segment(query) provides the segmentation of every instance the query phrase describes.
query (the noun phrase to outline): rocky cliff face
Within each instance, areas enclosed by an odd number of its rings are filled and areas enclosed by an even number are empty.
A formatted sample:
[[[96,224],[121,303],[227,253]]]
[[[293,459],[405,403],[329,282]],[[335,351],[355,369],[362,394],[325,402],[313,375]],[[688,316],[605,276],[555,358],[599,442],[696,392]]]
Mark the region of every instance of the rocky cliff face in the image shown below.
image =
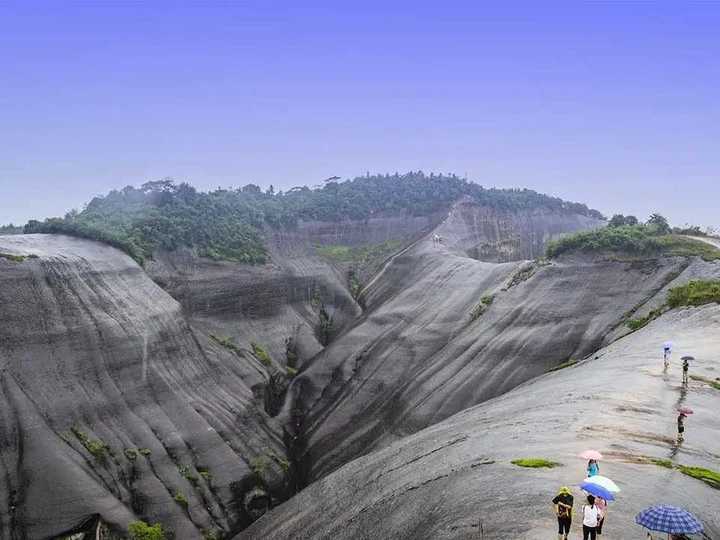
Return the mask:
[[[71,529],[95,515],[121,529],[137,516],[171,525],[179,538],[199,538],[201,530],[242,528],[250,522],[253,501],[244,501],[243,495],[259,483],[279,497],[285,488],[282,467],[284,452],[281,427],[265,413],[252,390],[266,381],[258,362],[232,354],[189,326],[178,303],[148,278],[141,268],[121,252],[96,243],[61,236],[35,235],[0,237],[0,252],[30,257],[19,262],[0,258],[0,472],[0,538],[45,538]],[[264,461],[260,477],[251,470],[251,463],[260,458]]]
[[[523,260],[540,255],[548,238],[600,224],[584,217],[536,210],[501,212],[462,202],[448,212],[428,217],[384,216],[353,224],[306,223],[291,231],[267,232],[272,263],[259,267],[200,259],[188,252],[160,253],[145,271],[111,247],[60,236],[31,235],[0,238],[0,253],[38,256],[17,261],[0,258],[0,375],[3,418],[0,424],[0,465],[9,488],[0,494],[0,538],[43,538],[71,529],[96,514],[119,529],[135,518],[163,522],[179,538],[196,538],[208,530],[238,531],[293,491],[294,487],[322,478],[349,461],[393,479],[393,464],[361,455],[393,447],[395,442],[482,402],[494,403],[512,389],[570,359],[581,360],[619,337],[627,313],[647,311],[669,285],[700,275],[717,275],[716,264],[679,258],[622,262],[600,258],[567,258],[549,263]],[[317,514],[326,504],[322,498],[294,521],[282,512],[256,526],[244,537],[312,537],[332,530]],[[397,515],[367,514],[398,522],[367,534],[373,537],[410,533],[403,519],[421,520],[407,508]],[[512,423],[488,425],[509,437]],[[462,437],[485,437],[482,421],[475,431]],[[353,517],[346,530],[362,535],[353,523],[365,518]],[[342,500],[350,492],[330,490]],[[422,440],[426,430],[406,441]]]
[[[720,452],[718,441],[717,390],[695,379],[686,387],[680,386],[680,355],[694,355],[693,373],[709,378],[718,376],[720,352],[720,305],[674,311],[604,349],[579,365],[551,373],[478,406],[459,413],[438,424],[353,461],[309,487],[240,534],[237,539],[363,539],[378,538],[461,539],[471,538],[532,540],[553,537],[557,526],[549,503],[561,485],[572,486],[578,507],[583,496],[577,485],[583,480],[586,463],[576,456],[585,449],[596,448],[604,453],[601,472],[616,481],[622,490],[610,506],[603,534],[613,539],[643,538],[645,532],[633,522],[635,513],[648,506],[665,502],[687,508],[703,520],[707,539],[720,537],[717,488],[672,468],[657,466],[650,459],[668,460],[674,465],[716,468]],[[675,409],[682,405],[694,408],[695,414],[687,420],[686,440],[680,445],[675,440]],[[539,457],[562,464],[554,469],[527,469],[511,464],[512,459]],[[676,349],[670,370],[663,372],[661,346],[668,338],[675,340]],[[574,515],[573,534],[579,534],[578,513]]]

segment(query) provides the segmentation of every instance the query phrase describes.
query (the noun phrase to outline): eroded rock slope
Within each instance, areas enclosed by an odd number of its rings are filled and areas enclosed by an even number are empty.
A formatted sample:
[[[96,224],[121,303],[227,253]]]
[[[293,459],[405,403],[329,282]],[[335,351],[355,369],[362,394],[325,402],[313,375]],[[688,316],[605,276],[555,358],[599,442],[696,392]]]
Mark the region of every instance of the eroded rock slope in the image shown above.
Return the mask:
[[[0,257],[0,539],[45,538],[70,530],[95,515],[121,530],[138,517],[173,528],[178,538],[200,538],[202,530],[237,530],[250,523],[253,503],[248,497],[258,480],[250,465],[262,455],[264,486],[280,498],[286,488],[283,471],[284,451],[281,427],[266,414],[253,389],[264,384],[267,375],[256,360],[239,357],[192,329],[184,319],[180,305],[157,285],[129,257],[112,248],[96,243],[62,236],[32,235],[0,238],[0,252],[29,257],[19,262]]]
[[[720,538],[719,490],[676,469],[654,465],[649,459],[670,460],[673,466],[692,466],[716,469],[720,459],[718,391],[696,379],[682,387],[679,355],[694,355],[693,373],[713,380],[720,371],[720,306],[716,305],[672,311],[642,329],[623,338],[578,365],[542,376],[490,401],[457,414],[440,423],[355,460],[305,489],[302,493],[260,519],[236,538],[240,539],[363,539],[386,538],[440,539],[532,539],[553,537],[557,526],[549,502],[560,485],[573,486],[577,502],[583,496],[577,486],[583,478],[585,462],[576,455],[587,448],[597,448],[605,454],[601,472],[615,480],[622,490],[616,503],[611,504],[603,535],[617,539],[641,538],[645,533],[634,522],[634,514],[651,504],[666,503],[688,508],[703,520],[708,538]],[[675,411],[678,406],[690,406],[696,413],[688,419],[685,441],[679,445],[675,438]],[[511,464],[512,459],[538,457],[562,463],[554,469],[526,469]],[[669,371],[663,372],[661,345],[667,338],[675,341],[675,355]],[[580,534],[577,514],[572,534]]]

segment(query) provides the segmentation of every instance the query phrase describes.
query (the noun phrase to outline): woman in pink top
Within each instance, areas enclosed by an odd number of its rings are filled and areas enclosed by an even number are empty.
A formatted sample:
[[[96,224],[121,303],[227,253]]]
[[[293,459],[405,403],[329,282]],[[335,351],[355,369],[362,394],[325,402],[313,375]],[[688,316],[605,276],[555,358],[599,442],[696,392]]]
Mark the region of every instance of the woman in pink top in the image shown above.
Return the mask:
[[[602,535],[602,530],[607,510],[607,502],[603,499],[598,496],[595,500],[595,504],[599,511],[599,519],[597,527],[597,535]]]

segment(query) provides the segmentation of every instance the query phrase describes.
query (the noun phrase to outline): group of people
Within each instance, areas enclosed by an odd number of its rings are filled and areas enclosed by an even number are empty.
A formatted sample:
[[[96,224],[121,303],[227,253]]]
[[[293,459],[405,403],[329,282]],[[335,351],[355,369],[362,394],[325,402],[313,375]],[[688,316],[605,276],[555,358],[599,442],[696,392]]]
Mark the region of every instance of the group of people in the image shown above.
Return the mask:
[[[580,511],[582,516],[583,540],[596,540],[598,535],[602,535],[602,530],[607,514],[607,501],[589,494],[586,498],[586,504],[583,504]],[[568,487],[563,486],[552,501],[558,521],[558,540],[568,540],[572,521],[572,511],[574,503],[574,497]],[[600,470],[598,460],[590,459],[587,466],[587,478],[598,475]]]
[[[597,540],[597,536],[602,535],[603,526],[607,516],[607,501],[588,493],[585,501],[580,510],[582,517],[583,540]],[[574,500],[571,490],[564,485],[552,500],[558,523],[558,540],[568,540],[571,526]],[[678,442],[683,442],[685,428],[684,422],[687,415],[684,410],[680,410],[677,420]],[[599,474],[600,468],[597,460],[589,459],[586,471],[588,479]],[[689,361],[692,357],[683,357],[682,372],[683,385],[688,384]],[[665,371],[668,367],[671,354],[671,345],[668,341],[663,347],[663,357]],[[671,540],[682,540],[688,538],[683,535],[670,535]],[[648,532],[648,540],[654,540],[653,536]]]
[[[680,410],[677,419],[677,433],[678,431],[677,439],[678,443],[683,443],[685,427],[684,422],[687,417],[686,413]],[[687,386],[689,378],[689,360],[693,358],[686,356],[682,358],[682,384]],[[663,345],[663,357],[665,370],[667,370],[669,366],[669,362],[672,350],[672,344],[668,342]]]

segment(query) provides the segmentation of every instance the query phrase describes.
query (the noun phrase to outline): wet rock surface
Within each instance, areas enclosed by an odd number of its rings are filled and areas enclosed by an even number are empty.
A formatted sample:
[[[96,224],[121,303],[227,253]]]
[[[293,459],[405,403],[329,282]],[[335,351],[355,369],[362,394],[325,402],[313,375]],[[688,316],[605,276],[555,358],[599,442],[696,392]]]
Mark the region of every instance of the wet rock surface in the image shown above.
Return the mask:
[[[71,529],[96,514],[120,529],[139,516],[171,526],[178,538],[199,538],[201,529],[241,529],[251,521],[237,495],[253,488],[256,479],[248,463],[257,455],[284,455],[281,427],[265,413],[251,388],[265,381],[262,371],[196,332],[183,317],[180,305],[148,278],[130,258],[108,246],[61,236],[33,235],[0,238],[1,251],[37,256],[18,263],[0,259],[0,468],[3,487],[0,491],[0,538],[43,538]],[[262,478],[278,495],[284,488],[284,472],[272,461]]]
[[[605,453],[600,472],[616,481],[622,490],[616,503],[611,503],[603,536],[618,539],[644,538],[644,531],[634,523],[634,515],[645,507],[662,502],[682,506],[695,513],[704,522],[708,538],[720,538],[720,492],[706,483],[670,469],[649,463],[646,458],[669,459],[675,464],[717,469],[720,452],[717,390],[696,381],[682,387],[679,355],[689,354],[698,359],[692,370],[711,375],[720,372],[719,305],[671,311],[651,324],[599,351],[591,360],[540,377],[488,402],[459,413],[438,424],[353,461],[308,488],[252,525],[237,539],[332,538],[404,538],[427,539],[450,538],[522,539],[553,538],[557,527],[550,502],[560,485],[572,486],[578,503],[580,499],[579,482],[583,479],[585,464],[576,454],[590,447]],[[692,407],[696,413],[688,419],[684,443],[676,444],[675,410],[680,405]],[[522,457],[541,457],[563,464],[555,469],[525,469],[509,462]],[[663,372],[661,345],[668,338],[675,340],[676,350],[670,370]],[[574,514],[573,537],[580,535],[580,517]]]
[[[580,366],[531,380],[569,359],[580,360],[621,336],[628,313],[640,313],[661,300],[669,285],[700,276],[720,276],[720,264],[684,259],[618,261],[607,257],[566,258],[551,262],[522,260],[540,255],[546,241],[564,232],[597,226],[588,218],[531,211],[504,213],[459,203],[448,213],[422,219],[410,216],[374,218],[364,223],[308,223],[270,237],[271,263],[258,267],[197,258],[190,252],[159,253],[144,271],[119,251],[96,243],[60,236],[36,235],[0,237],[0,252],[22,256],[20,261],[0,259],[0,473],[7,488],[0,491],[0,538],[42,538],[70,530],[96,515],[118,531],[136,518],[162,523],[179,538],[196,538],[213,529],[233,535],[314,479],[306,490],[243,533],[242,538],[465,538],[480,531],[487,537],[521,538],[517,523],[505,524],[518,511],[512,493],[540,493],[533,472],[498,464],[523,445],[540,456],[552,451],[569,464],[579,437],[552,445],[534,431],[535,411],[551,410],[559,389],[539,385],[548,378],[580,372],[570,387],[584,382]],[[636,439],[650,439],[598,423],[598,435],[620,432],[620,448],[605,448],[621,457]],[[649,406],[619,399],[616,416],[646,414]],[[591,397],[563,396],[574,423]],[[323,247],[360,249],[363,259],[335,259]],[[572,433],[575,425],[565,417],[547,422],[547,430]],[[635,339],[667,320],[668,315],[618,343]],[[494,484],[490,496],[477,498],[479,482]],[[531,521],[544,531],[547,519],[534,508]],[[484,401],[489,413],[476,412],[457,413]],[[362,279],[355,291],[347,275],[352,267]],[[367,249],[390,242],[396,248],[390,257],[382,250]],[[622,457],[617,466],[635,467],[634,457]],[[519,392],[534,396],[524,408]],[[508,414],[501,413],[494,403],[508,403]],[[452,500],[458,509],[444,515]]]

